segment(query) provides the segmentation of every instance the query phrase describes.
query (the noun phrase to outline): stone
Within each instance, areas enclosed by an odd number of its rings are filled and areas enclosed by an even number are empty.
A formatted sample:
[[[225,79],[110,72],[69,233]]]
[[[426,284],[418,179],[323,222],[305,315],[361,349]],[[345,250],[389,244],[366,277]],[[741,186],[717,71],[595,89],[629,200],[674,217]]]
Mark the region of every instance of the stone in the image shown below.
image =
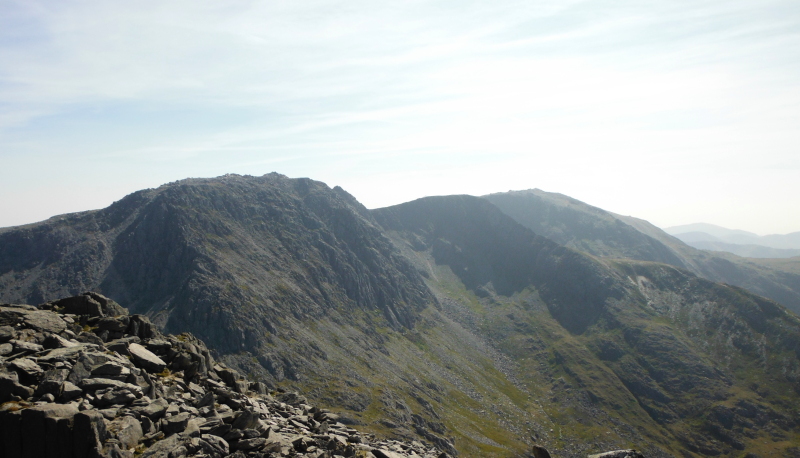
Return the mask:
[[[548,450],[544,447],[538,445],[534,445],[532,449],[532,452],[533,458],[551,458],[551,456]]]
[[[74,361],[80,353],[98,349],[95,345],[86,343],[79,343],[72,347],[56,348],[51,350],[46,354],[37,358],[40,363],[56,364],[54,363],[58,362]]]
[[[138,407],[133,410],[141,415],[148,417],[152,420],[156,420],[160,418],[165,414],[169,404],[166,400],[162,398],[158,398],[151,403],[147,406],[143,407]]]
[[[259,423],[260,415],[252,410],[248,409],[241,412],[235,419],[232,424],[232,428],[242,430],[255,428]]]
[[[35,309],[29,309],[22,307],[16,307],[0,306],[0,325],[5,326],[11,326],[21,324],[26,327],[42,332],[55,333],[60,333],[66,329],[66,324],[58,315],[48,311],[42,311]]]
[[[34,390],[19,383],[19,378],[16,373],[0,372],[0,402],[6,402],[12,399],[13,396],[20,398],[27,399],[33,396]]]
[[[21,419],[22,443],[23,450],[26,456],[40,456],[45,457],[58,455],[59,432],[56,419],[72,419],[78,412],[77,407],[69,404],[49,404],[38,405],[22,410]],[[48,423],[47,418],[54,420]]]
[[[27,377],[32,380],[36,379],[37,380],[43,376],[44,372],[43,370],[36,362],[29,358],[20,358],[10,362],[9,366],[17,371],[23,379]]]
[[[105,345],[108,349],[116,352],[122,355],[128,356],[130,354],[128,350],[128,346],[132,343],[141,343],[141,339],[136,336],[128,336],[109,341]]]
[[[0,439],[2,439],[2,447],[7,457],[23,457],[22,440],[21,411],[4,410],[0,412]]]
[[[276,396],[276,400],[288,404],[292,406],[297,406],[301,404],[307,404],[308,402],[306,398],[302,396],[295,392],[287,392],[285,393],[281,393]]]
[[[155,353],[164,354],[173,347],[169,341],[160,339],[152,339],[147,342],[146,347],[149,350]]]
[[[126,376],[132,373],[129,368],[115,361],[108,361],[95,367],[91,370],[91,376]]]
[[[202,434],[200,438],[199,445],[202,452],[208,456],[208,458],[221,458],[227,456],[230,450],[229,445],[225,440],[217,436],[206,434]]]
[[[74,417],[73,434],[73,449],[75,458],[95,458],[102,450],[102,446],[108,437],[105,420],[102,414],[95,410],[89,410],[77,413]]]
[[[99,406],[128,405],[137,398],[136,395],[129,390],[125,389],[116,389],[114,390],[110,390],[106,392],[98,398],[96,404]]]
[[[122,316],[118,317],[104,317],[99,320],[96,325],[99,331],[119,332],[122,333],[128,328],[130,319],[128,316]]]
[[[135,448],[143,436],[143,431],[140,422],[130,416],[122,416],[114,419],[108,426],[109,433],[118,440],[121,448],[125,450]]]
[[[52,369],[45,372],[34,394],[36,396],[41,396],[47,393],[52,394],[57,397],[60,393],[62,385],[66,380],[70,371],[67,369]]]
[[[83,390],[69,381],[66,381],[62,384],[61,389],[60,400],[63,402],[68,402],[75,399],[79,398],[83,394]]]
[[[19,340],[11,340],[10,342],[13,346],[15,353],[36,353],[44,351],[44,347],[41,345],[32,342],[28,342]]]
[[[218,365],[215,370],[218,375],[228,387],[235,388],[236,386],[236,382],[239,377],[238,372],[234,370],[229,368],[225,368]]]
[[[3,343],[1,344],[0,345],[0,356],[4,356],[8,355],[12,353],[14,348],[12,344],[10,343]]]
[[[7,326],[0,326],[0,343],[6,343],[16,338],[16,333],[13,327],[5,325]]]
[[[123,450],[117,440],[113,439],[109,439],[104,445],[101,454],[102,458],[133,458],[134,454],[133,451]]]
[[[141,458],[165,458],[173,456],[171,453],[183,445],[185,438],[176,434],[156,442],[141,455]]]
[[[92,291],[88,291],[83,293],[84,296],[87,296],[101,304],[101,308],[105,314],[109,316],[113,316],[128,315],[128,310],[117,303],[113,300],[101,294]]]
[[[43,343],[43,347],[46,349],[66,348],[73,347],[79,345],[78,343],[70,341],[56,334],[51,334],[46,337]]]
[[[127,347],[136,365],[152,373],[161,373],[166,367],[166,363],[156,355],[139,344],[132,343]]]
[[[92,378],[88,379],[85,379],[80,382],[80,386],[85,390],[91,391],[106,388],[112,388],[116,390],[127,390],[134,394],[137,398],[141,398],[143,395],[141,388],[139,386],[111,379],[101,378]]]
[[[131,315],[128,329],[127,329],[125,333],[143,339],[151,339],[155,334],[153,325],[148,318],[142,315]]]
[[[103,308],[100,302],[87,295],[80,295],[58,300],[54,302],[54,305],[59,308],[61,312],[66,314],[83,315],[95,317],[100,317],[104,316]]]
[[[231,449],[235,450],[239,450],[248,451],[257,450],[264,447],[267,442],[267,438],[258,438],[246,439],[242,439],[230,444]]]
[[[162,426],[161,430],[167,435],[183,432],[186,428],[188,424],[190,417],[189,413],[184,412],[164,419],[162,422]]]
[[[598,454],[588,455],[588,458],[645,458],[642,454],[634,449],[626,449],[624,450],[620,450],[605,452]]]

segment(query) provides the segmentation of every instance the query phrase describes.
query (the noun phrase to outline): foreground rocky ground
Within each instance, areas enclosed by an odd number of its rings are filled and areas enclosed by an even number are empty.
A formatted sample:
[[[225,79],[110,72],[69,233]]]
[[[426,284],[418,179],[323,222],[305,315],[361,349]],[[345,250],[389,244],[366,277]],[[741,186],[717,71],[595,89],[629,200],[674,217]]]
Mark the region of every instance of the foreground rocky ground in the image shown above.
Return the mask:
[[[293,392],[267,393],[263,383],[243,380],[236,371],[216,362],[203,342],[188,334],[162,335],[144,315],[128,315],[127,310],[106,297],[91,292],[37,306],[4,304],[0,311],[0,458],[57,458],[208,457],[275,457],[448,458],[449,454],[417,441],[379,440],[340,423],[336,414],[310,405],[305,397]],[[603,453],[596,458],[642,458],[641,454],[631,450]],[[534,458],[551,458],[546,448],[535,446],[529,455]]]
[[[336,414],[309,405],[305,397],[291,392],[267,393],[263,384],[242,379],[237,372],[215,362],[204,343],[188,334],[162,335],[145,316],[128,314],[125,308],[94,292],[35,306],[26,305],[0,305],[0,458],[33,457],[214,457],[266,457],[270,456],[399,458],[404,457],[446,458],[447,454],[419,442],[379,440],[340,423]]]

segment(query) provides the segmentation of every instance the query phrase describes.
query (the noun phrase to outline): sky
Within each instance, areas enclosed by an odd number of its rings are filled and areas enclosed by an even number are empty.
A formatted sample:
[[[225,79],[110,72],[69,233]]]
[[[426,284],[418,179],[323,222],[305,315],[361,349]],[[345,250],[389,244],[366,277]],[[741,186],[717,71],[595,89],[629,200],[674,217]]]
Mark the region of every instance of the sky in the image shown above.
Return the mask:
[[[274,171],[293,177],[308,177],[345,188],[370,209],[396,204],[429,195],[490,193],[535,188],[561,193],[613,212],[640,217],[662,227],[701,222],[762,234],[800,232],[800,2],[794,0],[590,1],[568,0],[422,1],[202,1],[0,0],[0,227],[25,224],[59,214],[105,207],[132,192],[189,177],[211,177],[231,173],[261,175]]]

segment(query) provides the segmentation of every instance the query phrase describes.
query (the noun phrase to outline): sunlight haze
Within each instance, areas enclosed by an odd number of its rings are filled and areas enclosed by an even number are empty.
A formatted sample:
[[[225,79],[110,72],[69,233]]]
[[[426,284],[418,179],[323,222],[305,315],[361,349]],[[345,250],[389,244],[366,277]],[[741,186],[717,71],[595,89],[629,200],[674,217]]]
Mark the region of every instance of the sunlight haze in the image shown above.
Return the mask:
[[[534,188],[561,193],[612,212],[642,218],[662,227],[701,222],[763,234],[800,232],[800,3],[793,1],[719,1],[625,2],[618,1],[494,2],[416,1],[394,4],[360,1],[102,2],[10,0],[0,3],[0,227],[30,223],[63,213],[102,208],[132,192],[189,177],[209,177],[231,173],[261,175],[274,171],[293,177],[304,176],[342,187],[371,209],[430,195],[487,193]]]

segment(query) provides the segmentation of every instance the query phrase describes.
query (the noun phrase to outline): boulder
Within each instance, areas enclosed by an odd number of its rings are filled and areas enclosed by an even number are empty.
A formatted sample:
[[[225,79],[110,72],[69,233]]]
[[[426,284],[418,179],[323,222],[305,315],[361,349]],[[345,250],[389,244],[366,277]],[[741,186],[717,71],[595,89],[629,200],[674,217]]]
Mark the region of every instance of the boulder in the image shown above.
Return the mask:
[[[5,453],[6,457],[22,457],[22,439],[21,412],[17,410],[2,410],[0,413],[0,439],[2,439],[2,447]]]
[[[90,391],[106,388],[111,388],[115,390],[127,390],[134,394],[137,398],[141,398],[143,394],[141,389],[139,386],[111,379],[101,378],[92,378],[88,379],[85,379],[80,382],[80,386],[85,390]]]
[[[164,419],[162,422],[162,426],[161,430],[167,435],[170,435],[182,432],[186,429],[190,416],[189,412],[184,412]]]
[[[89,410],[77,413],[74,417],[73,434],[73,449],[75,458],[96,458],[102,450],[102,446],[108,437],[105,420],[102,414],[95,410]]]
[[[170,404],[163,398],[158,398],[152,402],[148,405],[143,407],[137,407],[133,409],[136,412],[153,420],[157,420],[163,416]]]
[[[10,342],[13,346],[14,350],[12,351],[15,353],[26,353],[24,354],[36,353],[44,351],[44,346],[40,345],[33,342],[29,342],[20,340],[11,340]]]
[[[0,326],[12,326],[20,324],[24,326],[41,332],[56,333],[60,333],[66,329],[66,323],[58,315],[48,311],[43,311],[16,306],[0,306]]]
[[[121,449],[125,450],[135,448],[143,436],[143,431],[140,422],[130,416],[122,416],[114,419],[108,426],[109,434],[116,438],[119,442]]]
[[[19,378],[17,374],[13,372],[12,373],[0,371],[0,402],[5,402],[11,400],[13,396],[14,396],[24,399],[28,399],[33,395],[34,391],[33,389],[19,383]]]
[[[25,456],[39,456],[43,457],[58,456],[59,432],[57,419],[65,419],[69,422],[78,412],[77,407],[69,404],[43,404],[22,410],[21,417],[22,447]],[[48,418],[54,420],[48,422]]]
[[[0,326],[0,343],[6,343],[11,340],[16,338],[16,333],[13,327],[5,325],[6,326]]]
[[[132,343],[127,347],[135,364],[140,367],[152,373],[161,373],[166,367],[166,363],[156,355],[139,344]]]
[[[229,453],[229,445],[225,440],[220,437],[207,434],[203,434],[200,438],[199,445],[202,452],[208,456],[208,458],[221,458],[227,456]]]
[[[532,452],[533,458],[551,458],[551,456],[548,450],[544,447],[538,445],[534,445],[532,449]]]
[[[29,358],[19,358],[10,362],[9,366],[19,373],[21,381],[27,385],[29,381],[31,382],[38,380],[43,376],[44,372],[43,370],[36,362]]]
[[[62,313],[88,316],[95,317],[101,317],[105,315],[101,303],[88,295],[79,295],[55,301],[53,304],[60,309]]]

